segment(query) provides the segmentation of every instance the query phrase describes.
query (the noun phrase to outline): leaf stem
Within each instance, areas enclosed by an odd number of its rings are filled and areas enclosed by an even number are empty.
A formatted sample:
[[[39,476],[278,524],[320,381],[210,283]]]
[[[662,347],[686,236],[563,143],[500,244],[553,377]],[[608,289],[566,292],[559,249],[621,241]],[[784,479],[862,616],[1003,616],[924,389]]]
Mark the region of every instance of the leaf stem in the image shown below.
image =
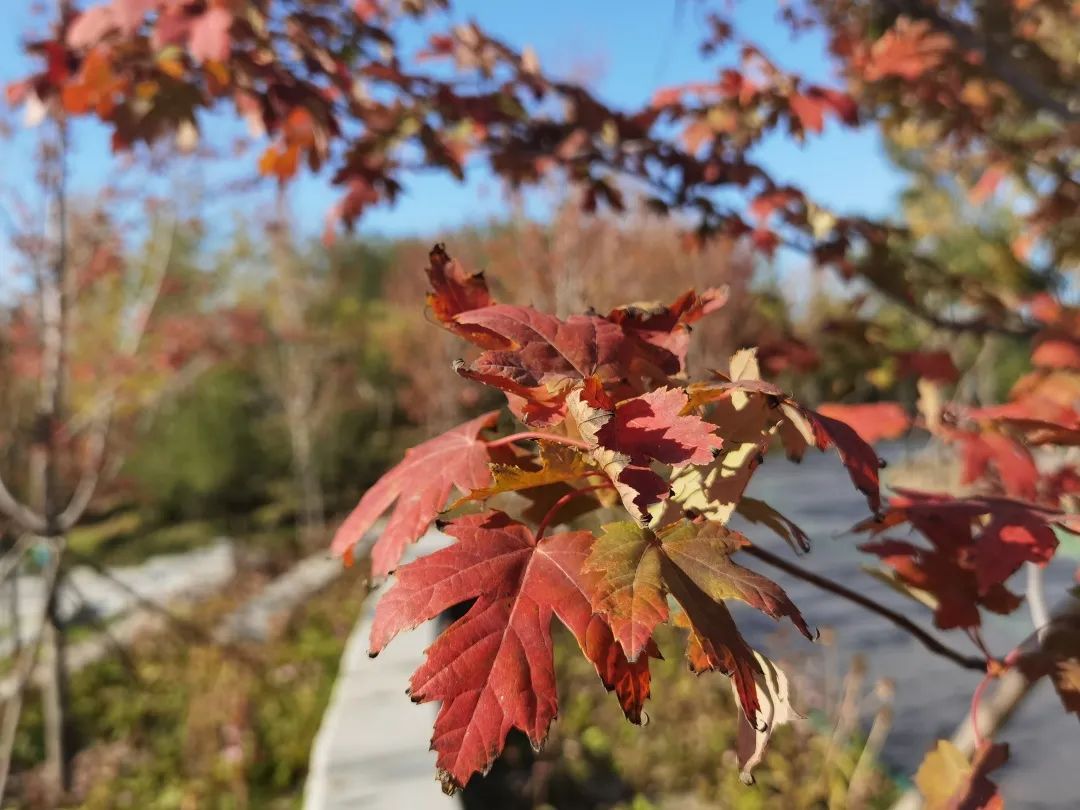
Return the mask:
[[[987,668],[987,661],[978,657],[966,656],[943,643],[903,615],[883,605],[832,580],[812,572],[756,546],[748,546],[739,550],[821,589],[832,593],[858,605],[884,618],[913,637],[931,652],[948,659],[963,668],[985,672]]]
[[[487,442],[487,448],[493,448],[508,445],[517,441],[530,440],[541,440],[559,443],[585,450],[593,449],[590,445],[583,440],[556,434],[551,434],[540,431],[524,431]]]
[[[605,483],[582,488],[566,493],[557,500],[548,511],[537,526],[536,535],[536,541],[539,542],[542,538],[546,530],[560,509],[572,500],[577,497],[592,491],[603,489],[613,488],[609,481]]]

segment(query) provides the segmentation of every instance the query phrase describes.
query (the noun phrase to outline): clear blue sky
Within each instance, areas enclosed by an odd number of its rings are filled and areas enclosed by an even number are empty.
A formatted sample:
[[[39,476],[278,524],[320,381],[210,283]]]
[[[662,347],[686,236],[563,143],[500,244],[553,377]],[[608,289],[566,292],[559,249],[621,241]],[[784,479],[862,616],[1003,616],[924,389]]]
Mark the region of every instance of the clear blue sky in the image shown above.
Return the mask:
[[[518,0],[463,0],[455,3],[454,20],[477,18],[488,30],[515,45],[532,44],[546,70],[587,76],[603,98],[616,105],[633,106],[650,97],[657,87],[715,76],[718,69],[730,64],[730,55],[701,58],[697,48],[701,33],[700,4],[685,0],[668,3],[651,0],[550,0],[540,4]],[[876,135],[871,131],[848,131],[834,125],[804,145],[776,137],[762,146],[758,158],[778,179],[798,183],[823,202],[843,211],[883,214],[893,207],[900,180],[884,159]],[[481,171],[462,184],[442,176],[406,177],[406,192],[395,206],[374,210],[361,221],[361,234],[426,234],[496,215],[502,206],[499,188]],[[774,16],[779,3],[768,0],[744,0],[736,6],[738,25],[780,64],[825,82],[831,78],[821,38],[807,34],[794,41]],[[78,149],[73,179],[77,189],[90,193],[115,166],[103,128],[83,123],[76,134]],[[7,0],[4,10],[7,18],[0,32],[0,85],[25,74],[27,64],[19,49],[20,34],[34,27],[30,0]],[[307,178],[301,183],[294,203],[306,226],[316,230],[335,195],[323,178]],[[0,146],[6,184],[29,182],[29,139],[25,135]],[[402,36],[407,45],[419,46],[423,35],[413,28]],[[0,274],[5,265],[0,254]],[[436,27],[446,27],[439,18]]]

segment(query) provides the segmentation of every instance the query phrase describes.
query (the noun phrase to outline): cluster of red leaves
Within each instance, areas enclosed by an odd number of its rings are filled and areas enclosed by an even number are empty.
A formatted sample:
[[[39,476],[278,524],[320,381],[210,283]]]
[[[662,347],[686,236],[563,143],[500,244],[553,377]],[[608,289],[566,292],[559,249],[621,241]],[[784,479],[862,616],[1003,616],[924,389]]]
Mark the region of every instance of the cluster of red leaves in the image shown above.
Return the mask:
[[[931,595],[935,601],[935,624],[941,629],[978,627],[980,623],[979,607],[998,613],[1010,613],[1020,605],[1020,598],[1008,590],[1005,583],[1024,562],[1047,563],[1059,545],[1052,525],[1062,517],[1059,513],[1014,500],[990,497],[959,498],[902,490],[892,500],[882,520],[859,525],[862,530],[878,534],[907,523],[930,542],[929,550],[902,539],[886,538],[862,545],[861,550],[878,555],[908,586]]]
[[[1065,306],[1048,296],[1038,296],[1030,305],[1032,315],[1040,323],[1040,330],[1035,338],[1031,361],[1034,368],[1016,382],[1005,404],[959,412],[958,418],[967,421],[983,433],[994,432],[1026,446],[1050,445],[1068,447],[1080,445],[1080,415],[1076,404],[1080,396],[1080,309]],[[996,465],[1004,476],[1007,459],[1000,450],[1001,462]],[[1024,486],[1031,492],[1031,482],[1018,482],[1013,486]],[[1054,493],[1036,492],[1040,496],[1052,497]],[[983,449],[981,455],[996,455]]]
[[[877,455],[848,425],[800,405],[775,386],[760,380],[753,350],[738,353],[728,371],[711,382],[690,384],[685,364],[690,324],[723,305],[720,292],[687,293],[668,306],[631,306],[562,320],[532,309],[496,303],[481,276],[468,274],[437,245],[430,254],[428,307],[442,326],[478,347],[473,359],[456,363],[458,373],[504,392],[511,411],[529,430],[494,440],[482,435],[497,424],[497,411],[486,414],[407,451],[405,459],[368,491],[335,536],[334,551],[345,556],[387,509],[393,513],[372,551],[376,575],[395,573],[396,582],[379,603],[369,649],[375,655],[398,633],[461,603],[472,603],[465,615],[439,637],[411,681],[413,700],[442,702],[433,739],[444,784],[451,790],[490,767],[511,728],[521,729],[539,746],[558,710],[550,637],[553,616],[569,629],[631,721],[638,722],[649,691],[648,659],[660,655],[652,636],[658,624],[671,619],[690,630],[688,660],[695,671],[715,670],[730,675],[749,732],[740,736],[739,758],[748,781],[774,725],[788,718],[786,679],[741,634],[725,602],[741,600],[777,620],[787,618],[807,637],[814,636],[800,612],[777,584],[732,559],[750,540],[725,526],[774,437],[797,459],[810,447],[836,449],[874,510],[880,505]],[[445,531],[457,541],[448,548],[397,568],[406,546],[419,538],[443,511],[453,489],[461,493]],[[621,504],[630,519],[605,525],[600,537],[583,531],[547,533],[548,526],[569,517],[571,499],[577,511]],[[747,517],[800,544],[806,536],[766,504],[747,499]],[[501,499],[509,492],[525,497],[533,529],[499,509],[468,513],[469,505]],[[535,453],[515,444],[536,439]],[[680,606],[675,616],[668,607],[669,596]]]
[[[935,624],[942,629],[962,629],[974,634],[982,623],[981,611],[1006,614],[1018,609],[1022,598],[1010,590],[1009,581],[1025,563],[1043,567],[1056,555],[1061,532],[1077,533],[1075,506],[1080,487],[1080,473],[1070,450],[1080,442],[1080,311],[1045,296],[1029,301],[1029,314],[1039,325],[1031,358],[1032,370],[1018,380],[1004,404],[976,408],[939,405],[937,412],[924,403],[922,425],[941,441],[956,448],[961,464],[960,483],[968,492],[962,495],[897,490],[881,520],[860,523],[859,530],[880,536],[860,548],[878,556],[908,593],[933,607]],[[1080,712],[1080,635],[1075,609],[1052,618],[1037,645],[1003,661],[987,661],[991,673],[1016,665],[1030,678],[1047,677],[1057,689],[1068,712]],[[923,384],[933,387],[957,380],[951,359],[923,357],[908,362]],[[893,533],[906,524],[929,544],[922,545]]]

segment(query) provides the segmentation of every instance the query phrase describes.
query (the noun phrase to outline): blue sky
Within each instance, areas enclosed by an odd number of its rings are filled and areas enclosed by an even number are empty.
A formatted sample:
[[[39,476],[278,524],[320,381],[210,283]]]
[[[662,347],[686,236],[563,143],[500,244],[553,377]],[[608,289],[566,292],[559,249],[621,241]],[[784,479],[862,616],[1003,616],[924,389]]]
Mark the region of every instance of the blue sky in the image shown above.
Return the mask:
[[[489,31],[515,45],[533,45],[545,70],[586,77],[605,100],[620,106],[634,106],[649,98],[658,87],[709,78],[732,61],[729,54],[702,59],[697,48],[701,35],[701,5],[690,0],[663,3],[656,0],[547,0],[543,3],[526,3],[519,0],[462,0],[455,4],[452,21],[475,18]],[[843,211],[882,214],[893,208],[900,177],[889,167],[874,131],[850,131],[831,124],[824,133],[802,145],[778,137],[762,145],[758,158],[779,180],[799,183],[824,203]],[[504,204],[497,184],[482,171],[473,173],[465,184],[437,175],[406,177],[406,192],[396,205],[373,210],[360,222],[361,234],[429,235],[458,225],[496,217]],[[762,0],[744,0],[736,5],[738,27],[781,65],[822,81],[831,79],[822,39],[808,34],[794,40],[774,16],[779,4]],[[73,179],[76,189],[90,194],[116,166],[103,128],[85,122],[77,129]],[[33,28],[32,0],[7,0],[7,21],[0,32],[0,85],[25,74],[28,64],[19,51],[20,34]],[[292,200],[305,226],[315,232],[336,195],[323,178],[306,178],[300,183]],[[29,184],[31,137],[24,132],[8,143],[0,142],[6,184]],[[416,27],[402,34],[407,46],[419,47],[424,36]],[[437,27],[445,27],[445,19],[436,19]]]

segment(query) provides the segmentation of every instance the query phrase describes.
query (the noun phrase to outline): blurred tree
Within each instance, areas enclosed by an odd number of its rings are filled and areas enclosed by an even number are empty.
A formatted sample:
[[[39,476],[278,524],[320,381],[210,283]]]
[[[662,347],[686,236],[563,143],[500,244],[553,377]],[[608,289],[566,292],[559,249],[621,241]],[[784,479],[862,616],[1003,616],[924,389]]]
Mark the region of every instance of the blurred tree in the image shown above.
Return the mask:
[[[8,517],[16,539],[3,558],[4,577],[15,574],[31,548],[42,561],[47,606],[15,665],[20,694],[7,706],[0,735],[0,795],[6,780],[23,691],[43,649],[46,750],[53,802],[58,800],[67,781],[73,742],[67,709],[66,629],[56,596],[69,568],[64,554],[67,533],[82,521],[93,501],[114,478],[133,435],[145,424],[142,417],[208,366],[224,349],[247,341],[243,319],[216,309],[202,278],[189,262],[199,238],[198,225],[182,220],[174,207],[144,193],[134,196],[141,223],[128,231],[116,188],[103,188],[94,201],[71,197],[68,185],[69,126],[66,117],[58,114],[42,132],[39,143],[39,196],[3,189],[16,203],[8,220],[17,263],[5,270],[15,282],[13,297],[5,302],[1,360],[5,363],[6,397],[11,406],[1,417],[8,449],[0,465],[0,511]]]
[[[350,239],[328,248],[304,244],[296,233],[285,196],[281,195],[273,220],[253,226],[241,226],[231,246],[218,259],[221,272],[229,278],[230,294],[241,307],[259,312],[258,321],[268,340],[253,353],[253,369],[280,410],[288,440],[296,491],[299,495],[299,521],[302,546],[310,547],[325,541],[326,504],[323,462],[320,451],[336,434],[328,432],[350,408],[361,407],[379,410],[383,436],[390,425],[392,401],[381,396],[378,364],[383,352],[371,342],[372,326],[380,306],[385,258],[376,251]],[[256,226],[265,238],[251,231]]]

